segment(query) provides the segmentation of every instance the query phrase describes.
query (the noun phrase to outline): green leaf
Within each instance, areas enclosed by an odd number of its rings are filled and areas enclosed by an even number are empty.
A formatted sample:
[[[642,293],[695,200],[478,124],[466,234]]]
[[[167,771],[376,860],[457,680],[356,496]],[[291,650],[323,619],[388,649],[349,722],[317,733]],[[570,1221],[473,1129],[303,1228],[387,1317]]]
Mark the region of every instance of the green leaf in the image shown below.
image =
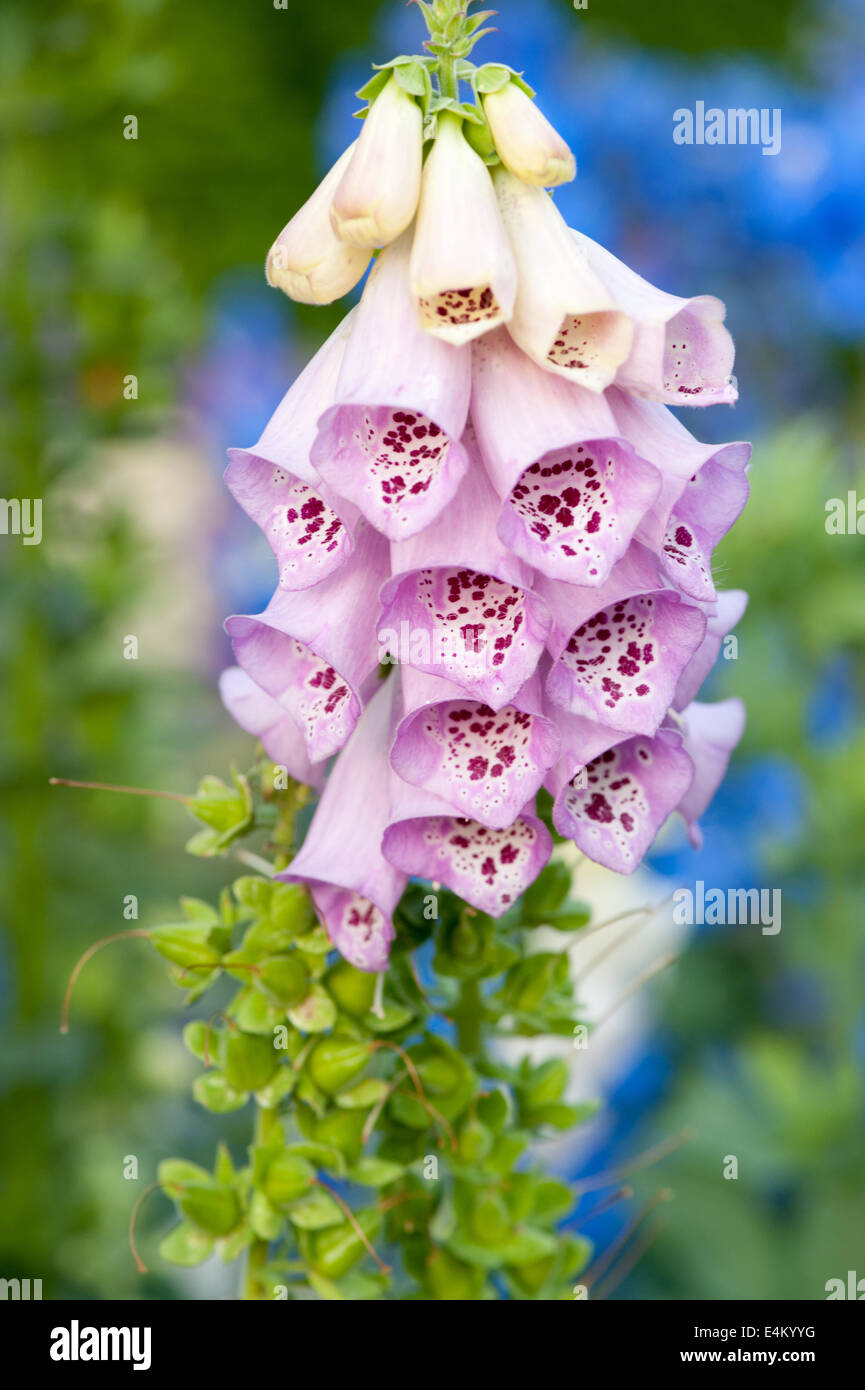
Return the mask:
[[[206,902],[197,898],[187,897],[181,897],[180,901],[182,910],[187,919],[216,926],[220,919],[216,909]]]
[[[215,1244],[215,1237],[193,1226],[190,1222],[182,1221],[161,1241],[159,1248],[160,1256],[168,1262],[185,1267],[194,1267],[200,1265],[212,1254]]]
[[[337,1013],[336,1006],[327,991],[320,984],[315,984],[305,999],[299,1004],[288,1011],[288,1017],[292,1024],[301,1031],[308,1034],[327,1031],[335,1024]]]
[[[479,1096],[475,1109],[478,1119],[490,1129],[497,1133],[507,1121],[509,1110],[507,1098],[503,1092],[497,1089]]]
[[[489,93],[499,91],[508,85],[511,80],[512,70],[503,65],[489,63],[476,69],[472,80],[475,91],[479,93]]]
[[[231,1007],[231,1013],[238,1026],[245,1032],[269,1037],[273,1041],[274,1029],[286,1021],[286,1011],[284,1006],[280,1007],[273,1004],[259,991],[251,986],[237,995]]]
[[[336,1106],[345,1109],[369,1109],[374,1105],[382,1100],[388,1090],[388,1083],[382,1079],[368,1078],[347,1089],[340,1092],[335,1098]]]
[[[340,1009],[349,1014],[359,1018],[367,1013],[374,999],[375,987],[375,976],[369,973],[360,971],[346,961],[341,960],[328,971],[325,982],[328,991]]]
[[[351,1181],[367,1186],[378,1188],[385,1187],[398,1180],[405,1172],[403,1165],[373,1156],[364,1156],[349,1171],[348,1176]]]
[[[259,875],[242,876],[233,882],[232,889],[235,897],[240,905],[248,908],[257,915],[265,915],[268,910],[275,886],[272,881]]]
[[[165,1159],[160,1162],[157,1171],[157,1180],[166,1192],[175,1199],[177,1195],[172,1189],[191,1183],[206,1181],[212,1176],[201,1166],[184,1159]]]
[[[553,859],[526,891],[523,897],[523,915],[525,920],[531,922],[543,922],[548,914],[555,911],[563,902],[570,890],[573,876],[573,870],[560,860]]]
[[[333,1145],[310,1140],[308,1141],[299,1141],[288,1146],[287,1152],[305,1157],[318,1168],[323,1168],[340,1177],[346,1176],[348,1169],[342,1153]]]
[[[220,1258],[225,1263],[229,1263],[238,1258],[252,1242],[253,1232],[247,1223],[243,1222],[237,1229],[219,1243]]]
[[[273,1076],[266,1086],[257,1089],[255,1093],[257,1103],[264,1109],[277,1109],[280,1102],[293,1092],[297,1083],[297,1074],[291,1066],[283,1063],[278,1065]]]
[[[369,1063],[370,1057],[369,1043],[349,1037],[334,1034],[317,1042],[307,1060],[306,1068],[315,1084],[328,1095],[334,1095],[363,1071]]]
[[[275,1240],[279,1235],[282,1229],[284,1221],[284,1215],[268,1199],[264,1193],[257,1191],[252,1194],[249,1210],[249,1225],[256,1236],[260,1239],[270,1241]]]
[[[259,962],[260,973],[255,980],[255,986],[263,991],[275,1005],[294,1006],[307,996],[309,981],[309,973],[299,953],[267,957]]]
[[[276,1069],[277,1059],[272,1040],[256,1034],[249,1034],[238,1031],[223,1035],[222,1056],[222,1068],[229,1086],[237,1092],[255,1091],[267,1084]]]
[[[234,770],[231,787],[216,776],[206,776],[200,781],[196,794],[189,800],[189,810],[208,828],[193,836],[186,846],[187,851],[195,855],[209,857],[223,852],[234,840],[250,831],[253,823],[253,804],[252,793],[247,780]]]
[[[218,966],[222,955],[210,942],[211,928],[205,923],[187,922],[160,926],[150,930],[149,937],[156,950],[167,959],[184,968],[199,966]]]
[[[213,1113],[221,1114],[228,1113],[241,1108],[246,1104],[249,1098],[249,1092],[238,1092],[230,1086],[224,1074],[220,1071],[212,1070],[197,1078],[193,1084],[193,1095],[197,1102]]]
[[[284,1207],[307,1193],[315,1180],[315,1170],[309,1160],[298,1152],[285,1149],[275,1153],[267,1164],[263,1180],[263,1191],[270,1202],[276,1207]]]
[[[184,1027],[182,1035],[184,1044],[192,1055],[202,1062],[205,1060],[208,1031],[206,1023],[202,1020],[194,1020],[187,1023]],[[213,1034],[211,1029],[211,1043],[213,1038]]]
[[[526,1226],[520,1232],[509,1239],[502,1248],[505,1264],[515,1266],[528,1264],[556,1253],[557,1245],[556,1238],[549,1233],[536,1228]]]
[[[400,1004],[385,1000],[383,1006],[381,1016],[368,1012],[362,1021],[372,1032],[384,1034],[397,1031],[406,1027],[412,1022],[415,1016],[412,1010]]]
[[[207,1181],[185,1183],[178,1199],[180,1207],[186,1217],[197,1226],[216,1236],[225,1236],[236,1227],[241,1215],[241,1210],[236,1191],[231,1185],[219,1183],[207,1174]]]
[[[338,1205],[328,1193],[322,1190],[316,1190],[289,1206],[288,1218],[295,1227],[306,1230],[318,1230],[340,1224],[345,1220],[344,1214]]]

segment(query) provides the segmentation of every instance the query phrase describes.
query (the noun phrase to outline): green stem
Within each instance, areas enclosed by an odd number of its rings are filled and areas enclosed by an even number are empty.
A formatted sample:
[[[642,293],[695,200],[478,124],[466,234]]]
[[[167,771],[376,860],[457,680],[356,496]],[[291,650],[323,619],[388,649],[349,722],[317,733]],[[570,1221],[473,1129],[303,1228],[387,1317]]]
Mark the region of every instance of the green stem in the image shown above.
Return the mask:
[[[439,86],[442,96],[450,98],[459,98],[459,82],[456,69],[456,60],[451,54],[442,54],[439,61]]]
[[[475,980],[465,980],[461,986],[459,1000],[453,1015],[457,1028],[457,1040],[459,1051],[468,1058],[474,1058],[480,1050],[481,1042],[483,1004],[479,983]]]
[[[248,1249],[243,1281],[242,1299],[246,1301],[263,1301],[266,1295],[260,1280],[260,1272],[267,1263],[269,1254],[269,1244],[267,1240],[255,1237]],[[266,1144],[273,1131],[279,1124],[276,1109],[257,1106],[253,1142],[254,1147]]]

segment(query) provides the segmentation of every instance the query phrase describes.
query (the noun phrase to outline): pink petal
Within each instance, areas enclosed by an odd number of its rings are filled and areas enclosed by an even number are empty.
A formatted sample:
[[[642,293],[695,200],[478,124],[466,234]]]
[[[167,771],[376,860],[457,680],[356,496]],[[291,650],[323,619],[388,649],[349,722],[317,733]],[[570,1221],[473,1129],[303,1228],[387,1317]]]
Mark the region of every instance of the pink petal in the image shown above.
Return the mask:
[[[354,732],[330,774],[303,845],[288,869],[275,877],[284,882],[309,882],[316,908],[336,949],[358,969],[379,973],[387,968],[389,946],[394,937],[392,915],[406,884],[406,876],[386,860],[381,852],[381,840],[388,823],[389,793],[389,770],[387,758],[395,679],[385,681],[365,709]]]
[[[672,707],[680,711],[691,703],[711,671],[719,655],[723,641],[745,613],[749,596],[742,590],[731,590],[718,592],[716,610],[708,619],[706,637],[686,667],[677,685]]]
[[[472,462],[457,494],[435,522],[417,536],[391,545],[392,577],[382,588],[381,634],[390,633],[399,660],[452,681],[466,693],[497,709],[509,701],[534,673],[551,622],[544,604],[531,592],[532,572],[505,549],[494,531],[499,505],[477,456],[469,430],[465,440]]]
[[[621,435],[605,398],[541,369],[520,352],[501,329],[473,347],[472,417],[485,466],[502,503],[497,532],[502,541],[520,557],[551,578],[584,585],[602,585],[616,561],[622,557],[641,520],[660,494],[661,478],[657,468],[642,458]]]
[[[546,773],[558,756],[560,740],[554,725],[541,711],[540,684],[536,675],[511,702],[496,713],[486,704],[467,698],[450,682],[403,667],[401,671],[403,692],[403,712],[391,753],[392,767],[403,780],[426,789],[443,799],[455,815],[477,820],[490,828],[508,828],[539,788]]]
[[[592,268],[615,299],[634,321],[635,331],[632,351],[617,373],[617,385],[636,394],[672,404],[698,406],[735,402],[738,394],[732,374],[734,362],[734,343],[724,324],[725,308],[721,301],[708,295],[682,299],[657,289],[605,249],[578,231],[572,233]]]
[[[667,714],[680,674],[701,643],[707,629],[703,612],[682,602],[674,592],[664,589],[651,555],[635,544],[599,591],[547,581],[538,585],[555,616],[555,639],[550,648],[554,661],[545,686],[549,699],[567,711],[630,733],[654,734]]]
[[[536,818],[531,802],[508,828],[491,829],[474,820],[456,817],[441,809],[440,799],[400,782],[400,790],[392,794],[392,821],[383,838],[383,852],[390,862],[408,874],[444,883],[450,890],[481,911],[500,917],[537,877],[552,852],[552,840],[545,826]]]
[[[238,667],[231,667],[222,672],[219,678],[219,690],[225,708],[241,728],[258,739],[269,759],[274,763],[285,768],[291,778],[306,785],[318,787],[323,783],[323,766],[313,767],[308,758],[303,738],[294,720],[279,704],[263,691]]]
[[[702,833],[697,823],[708,807],[725,776],[731,753],[741,739],[745,725],[745,707],[741,700],[733,698],[711,704],[692,702],[684,712],[685,731],[684,747],[694,764],[693,780],[679,801],[677,808],[685,821],[691,843],[698,850],[702,844]]]
[[[315,587],[297,593],[278,590],[262,615],[229,617],[225,628],[233,641],[237,663],[295,719],[303,734],[310,760],[317,763],[343,746],[359,717],[365,685],[377,669],[379,654],[373,621],[347,621],[347,614],[373,614],[377,607],[377,591],[386,573],[387,547],[379,535],[366,525],[359,527],[355,552],[341,570]]]
[[[407,232],[380,255],[364,289],[336,387],[335,402],[323,415],[311,458],[323,480],[354,503],[378,529],[395,541],[414,534],[433,520],[456,492],[468,464],[461,440],[467,417],[470,388],[470,349],[452,347],[422,330],[409,294],[407,272],[411,236]]]
[[[694,775],[694,767],[677,734],[664,729],[652,739],[637,735],[609,749],[587,764],[585,786],[566,784],[554,801],[553,821],[559,833],[572,839],[589,858],[617,872],[630,874],[638,867],[664,821],[683,798]]]

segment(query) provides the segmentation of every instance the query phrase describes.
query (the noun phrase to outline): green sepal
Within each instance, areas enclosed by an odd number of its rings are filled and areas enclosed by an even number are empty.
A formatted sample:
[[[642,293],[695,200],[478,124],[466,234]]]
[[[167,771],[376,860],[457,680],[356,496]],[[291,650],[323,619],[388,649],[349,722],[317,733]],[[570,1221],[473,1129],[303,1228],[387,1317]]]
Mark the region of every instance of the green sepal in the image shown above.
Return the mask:
[[[249,1093],[245,1091],[237,1091],[230,1086],[224,1074],[217,1070],[212,1070],[196,1078],[193,1084],[193,1095],[196,1101],[212,1113],[225,1114],[242,1108],[249,1101]]]
[[[277,1066],[277,1060],[272,1041],[257,1034],[244,1033],[239,1031],[223,1033],[221,1043],[221,1066],[229,1086],[237,1092],[257,1091],[269,1082]]]
[[[157,1171],[157,1179],[162,1188],[175,1201],[179,1195],[176,1190],[190,1183],[196,1183],[208,1180],[211,1175],[203,1167],[185,1159],[164,1159],[159,1163]]]
[[[327,1094],[333,1096],[350,1082],[358,1077],[370,1061],[370,1044],[335,1034],[318,1042],[309,1055],[305,1068],[316,1085]]]
[[[247,1221],[243,1221],[233,1232],[218,1243],[220,1259],[224,1263],[230,1263],[239,1257],[248,1247],[252,1243],[253,1233]]]
[[[254,1191],[250,1202],[248,1218],[250,1227],[256,1237],[262,1240],[271,1241],[277,1239],[282,1230],[284,1221],[284,1214],[271,1204],[266,1195],[260,1191]]]
[[[347,1175],[350,1181],[363,1185],[378,1188],[386,1187],[397,1181],[403,1176],[405,1169],[403,1165],[374,1156],[364,1156],[350,1169]]]
[[[288,1064],[278,1064],[275,1073],[269,1082],[263,1087],[256,1090],[255,1097],[258,1104],[264,1109],[277,1109],[282,1100],[293,1093],[297,1082],[297,1074]]]
[[[209,775],[201,779],[196,794],[187,802],[191,813],[207,827],[189,840],[186,846],[187,852],[200,856],[209,857],[222,853],[233,841],[249,832],[253,824],[254,814],[252,793],[247,779],[232,768],[232,787],[217,777]]]
[[[310,1162],[319,1168],[323,1168],[339,1177],[346,1177],[348,1170],[348,1166],[342,1153],[334,1146],[326,1143],[309,1140],[295,1142],[287,1147],[287,1152],[307,1158]]]
[[[178,1266],[192,1268],[205,1262],[213,1252],[216,1238],[187,1221],[182,1221],[177,1225],[164,1237],[159,1246],[159,1253],[162,1259]]]
[[[368,1078],[361,1081],[336,1095],[335,1102],[338,1107],[344,1109],[363,1109],[367,1110],[379,1102],[386,1096],[388,1089],[388,1083],[382,1079],[374,1078]]]
[[[313,1270],[331,1280],[337,1280],[345,1274],[367,1253],[366,1247],[352,1224],[345,1220],[339,1225],[320,1231],[298,1233],[301,1252]],[[378,1209],[367,1209],[355,1213],[355,1219],[370,1242],[379,1231],[383,1219]]]
[[[150,941],[158,952],[171,962],[183,968],[220,966],[221,953],[211,941],[213,929],[208,923],[185,922],[167,924],[153,928],[148,933]]]
[[[415,1017],[414,1011],[403,1005],[389,1000],[384,1000],[381,1015],[370,1012],[364,1017],[364,1024],[374,1033],[386,1034],[400,1030],[412,1023]]]
[[[184,1026],[182,1034],[183,1041],[189,1052],[199,1060],[204,1062],[206,1057],[208,1030],[207,1024],[202,1020],[192,1020]],[[210,1029],[211,1039],[214,1031]]]
[[[304,1230],[319,1230],[338,1225],[345,1220],[344,1214],[331,1195],[320,1189],[311,1192],[292,1204],[288,1209],[288,1219],[296,1228]]]
[[[246,1032],[273,1038],[273,1030],[281,1024],[285,1024],[286,1009],[272,1004],[264,994],[251,985],[236,996],[230,1007],[230,1014],[241,1029]]]
[[[263,1157],[258,1164],[264,1171],[256,1175],[256,1184],[274,1207],[286,1207],[308,1193],[315,1179],[315,1170],[309,1159],[288,1149],[281,1149]]]
[[[197,1226],[215,1236],[225,1236],[235,1228],[241,1216],[241,1209],[237,1194],[233,1186],[219,1182],[207,1175],[209,1180],[184,1184],[177,1200],[184,1215]]]
[[[336,1006],[327,991],[319,984],[315,984],[304,1000],[294,1007],[288,1010],[288,1018],[294,1027],[307,1034],[317,1033],[327,1031],[335,1024],[337,1013]]]

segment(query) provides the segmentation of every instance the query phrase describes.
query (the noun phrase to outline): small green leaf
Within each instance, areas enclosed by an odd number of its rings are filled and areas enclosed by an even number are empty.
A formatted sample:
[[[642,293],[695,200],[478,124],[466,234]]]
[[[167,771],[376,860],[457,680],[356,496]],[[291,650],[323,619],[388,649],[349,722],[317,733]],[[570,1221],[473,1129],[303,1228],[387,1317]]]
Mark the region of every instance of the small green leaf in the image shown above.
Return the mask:
[[[340,1224],[345,1220],[344,1214],[338,1205],[328,1193],[322,1190],[316,1190],[292,1204],[288,1211],[288,1218],[295,1227],[306,1230],[318,1230]]]
[[[249,1210],[249,1225],[256,1236],[260,1239],[269,1241],[274,1240],[278,1237],[282,1229],[284,1221],[284,1216],[276,1207],[272,1205],[264,1193],[257,1191],[252,1194]]]
[[[299,1004],[288,1011],[288,1018],[294,1026],[304,1033],[314,1033],[323,1032],[331,1028],[335,1023],[337,1014],[336,1006],[330,996],[321,985],[315,984],[305,999]]]
[[[160,1257],[169,1262],[184,1267],[194,1267],[204,1262],[213,1252],[215,1241],[213,1236],[197,1228],[186,1220],[175,1226],[161,1242],[159,1248]]]
[[[249,1034],[238,1031],[224,1035],[222,1054],[222,1068],[229,1086],[237,1092],[255,1091],[267,1084],[275,1071],[277,1059],[272,1040],[255,1034]]]
[[[228,1113],[241,1108],[246,1104],[249,1098],[249,1092],[239,1092],[233,1089],[222,1072],[213,1070],[195,1079],[193,1086],[193,1095],[197,1102],[213,1113],[221,1114]]]
[[[363,1156],[349,1171],[348,1176],[351,1181],[367,1186],[378,1188],[385,1187],[398,1180],[405,1172],[403,1165],[373,1156]]]
[[[388,1090],[388,1083],[382,1079],[368,1078],[345,1090],[336,1095],[335,1100],[337,1107],[345,1109],[368,1109],[383,1099]]]

